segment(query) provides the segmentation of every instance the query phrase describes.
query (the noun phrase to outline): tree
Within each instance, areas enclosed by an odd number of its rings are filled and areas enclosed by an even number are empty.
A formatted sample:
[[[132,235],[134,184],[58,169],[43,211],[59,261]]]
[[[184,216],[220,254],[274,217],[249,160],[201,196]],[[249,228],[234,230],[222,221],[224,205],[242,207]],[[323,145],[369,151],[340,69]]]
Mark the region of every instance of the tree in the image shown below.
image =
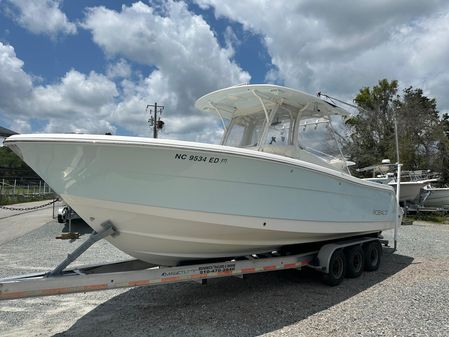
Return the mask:
[[[359,114],[350,120],[347,124],[351,130],[351,141],[347,149],[351,155],[351,160],[355,161],[359,167],[367,166],[379,163],[386,158],[396,161],[396,152],[394,126],[394,121],[396,117],[398,128],[400,160],[406,170],[428,169],[442,173],[445,180],[449,178],[448,166],[449,158],[449,116],[444,116],[440,119],[435,100],[425,96],[422,90],[409,87],[403,90],[402,95],[398,95],[398,82],[394,80],[390,82],[386,79],[382,79],[373,88],[365,87],[361,89],[354,100],[359,108]]]
[[[440,151],[441,155],[441,162],[442,170],[441,168],[442,175],[442,179],[445,183],[449,183],[449,115],[447,114],[443,114],[440,125],[441,125],[442,131],[446,137],[446,141],[441,143],[439,146]]]
[[[36,180],[40,179],[34,171],[27,165],[12,151],[6,147],[0,147],[0,178],[8,180],[9,179],[32,179]]]
[[[398,132],[400,136],[399,147],[400,145],[401,161],[411,169],[426,168],[441,171],[442,168],[440,154],[447,146],[447,138],[444,133],[437,109],[435,99],[430,99],[424,96],[422,90],[410,87],[405,89],[402,99],[397,101],[396,112],[398,116]]]
[[[359,107],[359,114],[347,122],[351,130],[351,141],[347,149],[351,156],[351,160],[355,161],[359,167],[362,167],[380,163],[382,159],[395,157],[394,133],[394,107],[398,86],[397,81],[389,82],[385,79],[378,82],[380,84],[371,88],[365,87],[360,90],[354,101]]]

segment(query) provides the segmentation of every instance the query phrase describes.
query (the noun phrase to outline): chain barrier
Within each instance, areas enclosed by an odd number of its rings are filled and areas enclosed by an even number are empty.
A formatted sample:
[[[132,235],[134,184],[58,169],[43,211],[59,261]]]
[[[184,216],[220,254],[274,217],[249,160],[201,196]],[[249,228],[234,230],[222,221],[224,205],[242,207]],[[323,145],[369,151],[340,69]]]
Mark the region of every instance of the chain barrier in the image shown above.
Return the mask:
[[[0,209],[2,209],[14,211],[27,211],[39,209],[53,204],[60,200],[57,198],[45,204],[31,207],[20,208],[16,207],[0,206]]]

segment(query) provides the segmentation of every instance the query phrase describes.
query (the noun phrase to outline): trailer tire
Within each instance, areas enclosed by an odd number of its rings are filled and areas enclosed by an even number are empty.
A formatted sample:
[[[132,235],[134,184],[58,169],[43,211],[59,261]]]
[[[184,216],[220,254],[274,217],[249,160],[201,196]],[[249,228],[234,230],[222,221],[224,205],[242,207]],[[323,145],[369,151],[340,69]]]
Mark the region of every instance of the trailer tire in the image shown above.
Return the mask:
[[[363,273],[364,267],[364,258],[365,258],[363,250],[359,244],[355,246],[349,247],[346,251],[346,277],[350,278],[354,278],[359,277]]]
[[[367,271],[377,271],[380,265],[382,252],[382,247],[379,241],[377,240],[375,241],[369,242],[365,247],[364,251],[365,269]]]
[[[346,261],[345,256],[342,250],[343,249],[339,249],[334,251],[330,259],[328,269],[328,273],[323,274],[323,282],[330,286],[335,286],[339,284],[343,281],[345,275],[346,265]]]

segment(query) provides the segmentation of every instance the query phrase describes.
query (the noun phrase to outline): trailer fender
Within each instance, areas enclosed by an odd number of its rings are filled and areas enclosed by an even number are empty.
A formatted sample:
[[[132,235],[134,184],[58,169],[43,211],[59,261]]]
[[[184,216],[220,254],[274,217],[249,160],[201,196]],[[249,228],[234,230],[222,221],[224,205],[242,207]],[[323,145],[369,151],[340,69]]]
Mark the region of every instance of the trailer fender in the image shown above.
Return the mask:
[[[328,273],[329,271],[329,265],[331,257],[335,250],[352,246],[360,245],[361,246],[367,243],[374,241],[381,242],[376,238],[363,238],[359,239],[327,244],[321,247],[319,251],[317,256],[318,268],[321,272]]]

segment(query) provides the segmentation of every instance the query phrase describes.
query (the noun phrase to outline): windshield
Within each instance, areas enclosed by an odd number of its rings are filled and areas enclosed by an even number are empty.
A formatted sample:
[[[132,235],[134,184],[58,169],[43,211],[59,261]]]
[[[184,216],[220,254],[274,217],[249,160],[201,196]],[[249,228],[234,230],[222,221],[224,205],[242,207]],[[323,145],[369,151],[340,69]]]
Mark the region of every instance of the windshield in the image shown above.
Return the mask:
[[[292,116],[290,112],[280,107],[276,113],[272,121],[268,130],[267,136],[265,140],[265,144],[276,145],[287,145],[292,144],[292,127],[294,123]]]
[[[332,127],[329,120],[324,118],[314,119],[311,118],[303,119],[298,123],[296,121],[298,113],[290,111],[290,109],[281,106],[276,110],[269,110],[269,115],[271,122],[268,128],[266,128],[266,116],[263,111],[237,116],[232,119],[224,136],[223,145],[238,147],[256,147],[261,146],[266,152],[266,150],[279,152],[281,147],[294,147],[298,149],[302,149],[312,153],[328,161],[338,158],[342,159],[341,149],[336,137],[337,135]]]
[[[266,126],[266,114],[262,111],[247,115],[237,116],[233,118],[225,135],[223,143],[224,145],[240,147],[251,147],[268,144],[273,145],[289,145],[293,143],[294,136],[293,138],[292,132],[294,121],[292,114],[287,110],[282,107],[280,107],[276,112],[274,116],[270,116],[272,121],[265,135],[263,140],[261,140]]]
[[[234,117],[231,122],[227,131],[224,138],[223,145],[233,146],[238,147],[250,147],[258,145],[266,122],[265,115],[260,113],[256,113],[254,114]]]
[[[301,120],[298,135],[298,142],[302,148],[314,154],[329,160],[337,157],[341,157],[340,150],[340,146],[335,137],[336,136],[329,120],[321,118],[319,119],[307,119]]]

